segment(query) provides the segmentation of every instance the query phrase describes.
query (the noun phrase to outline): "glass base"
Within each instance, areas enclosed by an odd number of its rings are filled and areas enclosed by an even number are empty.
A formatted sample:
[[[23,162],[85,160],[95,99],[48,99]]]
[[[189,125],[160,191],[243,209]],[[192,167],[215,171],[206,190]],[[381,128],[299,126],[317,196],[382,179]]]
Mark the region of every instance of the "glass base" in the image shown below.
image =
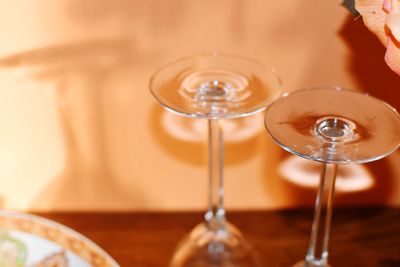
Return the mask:
[[[400,117],[396,110],[384,102],[368,95],[335,87],[322,87],[293,92],[285,95],[268,107],[265,117],[265,124],[268,131],[278,144],[289,152],[308,159],[321,162],[337,164],[366,163],[380,159],[396,151],[400,144]]]
[[[205,223],[201,223],[194,228],[189,235],[184,238],[178,246],[169,267],[262,267],[259,259],[250,244],[244,239],[239,231],[233,226],[226,222],[224,222],[216,227],[211,226]]]
[[[318,265],[310,263],[306,263],[305,261],[301,261],[292,266],[295,267],[332,267],[328,264],[326,264],[324,265],[318,264]]]

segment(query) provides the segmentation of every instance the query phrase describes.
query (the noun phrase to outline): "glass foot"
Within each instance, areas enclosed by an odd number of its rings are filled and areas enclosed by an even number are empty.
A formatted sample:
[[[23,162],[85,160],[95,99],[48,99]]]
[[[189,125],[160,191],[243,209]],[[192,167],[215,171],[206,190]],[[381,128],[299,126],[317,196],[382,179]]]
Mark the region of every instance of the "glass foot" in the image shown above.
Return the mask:
[[[322,265],[323,264],[318,264],[306,263],[305,261],[301,261],[292,266],[295,267],[332,267],[328,264]]]
[[[170,267],[260,267],[261,264],[256,254],[248,242],[244,239],[239,231],[233,226],[227,223],[223,223],[223,225],[216,228],[211,227],[205,223],[201,223],[194,228],[189,235],[182,240],[176,251],[170,264]]]

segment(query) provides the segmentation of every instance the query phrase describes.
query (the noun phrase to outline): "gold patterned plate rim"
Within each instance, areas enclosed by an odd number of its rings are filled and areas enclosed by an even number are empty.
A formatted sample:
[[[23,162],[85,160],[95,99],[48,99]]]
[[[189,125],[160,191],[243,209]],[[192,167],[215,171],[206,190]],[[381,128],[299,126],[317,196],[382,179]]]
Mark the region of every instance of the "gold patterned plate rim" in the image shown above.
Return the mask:
[[[89,264],[94,267],[120,267],[118,263],[106,252],[100,247],[92,241],[78,232],[66,226],[48,219],[38,216],[15,211],[0,210],[0,229],[4,230],[21,232],[35,236],[49,241],[59,246],[63,249],[73,253]]]

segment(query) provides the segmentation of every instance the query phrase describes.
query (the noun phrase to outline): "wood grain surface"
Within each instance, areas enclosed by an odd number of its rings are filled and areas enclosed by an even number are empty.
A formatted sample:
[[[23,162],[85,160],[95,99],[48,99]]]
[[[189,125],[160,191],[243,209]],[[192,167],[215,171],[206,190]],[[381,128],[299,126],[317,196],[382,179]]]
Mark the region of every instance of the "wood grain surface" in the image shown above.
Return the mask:
[[[41,213],[40,215],[64,224],[80,232],[95,242],[107,251],[122,267],[156,267],[167,266],[175,247],[181,238],[191,230],[196,224],[202,220],[202,213],[188,213]],[[333,267],[378,267],[400,267],[400,208],[367,207],[357,208],[336,208],[334,212],[331,239],[330,262]],[[304,257],[307,247],[313,213],[311,209],[295,210],[236,212],[228,213],[228,220],[239,228],[258,251],[262,259],[263,266],[289,267],[294,263]]]

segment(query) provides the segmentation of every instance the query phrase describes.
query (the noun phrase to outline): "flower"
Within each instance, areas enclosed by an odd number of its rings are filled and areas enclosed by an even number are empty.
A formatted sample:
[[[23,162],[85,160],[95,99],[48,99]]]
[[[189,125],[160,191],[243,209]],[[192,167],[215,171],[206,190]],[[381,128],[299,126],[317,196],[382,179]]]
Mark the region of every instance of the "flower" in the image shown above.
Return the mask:
[[[355,0],[355,7],[362,17],[366,27],[376,35],[386,48],[385,61],[390,68],[400,76],[400,5],[399,0]]]

